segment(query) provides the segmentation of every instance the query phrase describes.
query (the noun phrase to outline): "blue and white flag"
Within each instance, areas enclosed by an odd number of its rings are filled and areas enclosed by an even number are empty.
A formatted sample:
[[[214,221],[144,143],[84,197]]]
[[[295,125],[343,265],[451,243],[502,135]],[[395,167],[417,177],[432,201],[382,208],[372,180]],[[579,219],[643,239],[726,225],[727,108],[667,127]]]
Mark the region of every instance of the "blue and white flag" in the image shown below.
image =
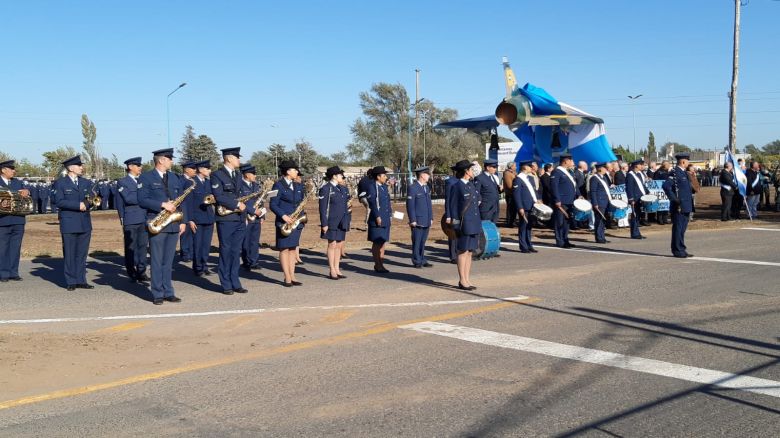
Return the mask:
[[[746,192],[747,178],[743,171],[740,167],[737,160],[728,148],[726,148],[725,153],[726,154],[725,159],[726,162],[730,162],[732,163],[735,180],[737,181],[739,193],[744,197],[746,196]]]

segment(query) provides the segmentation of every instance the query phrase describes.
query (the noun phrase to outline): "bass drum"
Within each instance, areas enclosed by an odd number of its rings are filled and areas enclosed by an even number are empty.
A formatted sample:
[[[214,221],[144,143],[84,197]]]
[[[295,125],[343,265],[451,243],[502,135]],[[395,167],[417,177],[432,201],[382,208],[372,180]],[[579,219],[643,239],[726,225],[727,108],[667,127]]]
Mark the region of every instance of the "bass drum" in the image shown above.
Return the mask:
[[[499,254],[501,240],[500,239],[500,232],[494,223],[488,220],[482,220],[482,232],[479,236],[479,244],[477,249],[472,256],[482,259],[486,259],[494,257]]]
[[[455,231],[451,224],[446,223],[446,215],[442,215],[440,223],[443,231],[449,240],[453,240],[457,238],[456,232]]]

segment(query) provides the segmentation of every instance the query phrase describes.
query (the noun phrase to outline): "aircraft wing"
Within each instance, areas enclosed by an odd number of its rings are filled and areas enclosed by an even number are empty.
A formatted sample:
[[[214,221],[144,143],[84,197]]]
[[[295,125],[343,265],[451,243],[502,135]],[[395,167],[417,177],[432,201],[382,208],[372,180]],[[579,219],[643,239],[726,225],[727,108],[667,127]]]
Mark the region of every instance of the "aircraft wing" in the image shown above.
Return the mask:
[[[487,132],[499,126],[499,124],[494,115],[480,117],[456,120],[437,124],[434,128],[437,129],[443,129],[464,128],[470,131],[480,133]]]

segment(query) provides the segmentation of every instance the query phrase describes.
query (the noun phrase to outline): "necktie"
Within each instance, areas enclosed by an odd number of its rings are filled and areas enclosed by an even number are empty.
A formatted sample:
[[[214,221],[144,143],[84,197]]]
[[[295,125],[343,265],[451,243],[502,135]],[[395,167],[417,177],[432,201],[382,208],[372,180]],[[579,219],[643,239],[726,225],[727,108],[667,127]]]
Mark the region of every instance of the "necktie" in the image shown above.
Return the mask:
[[[168,200],[169,199],[170,201],[171,198],[168,185],[168,172],[164,173],[162,178],[165,191]]]

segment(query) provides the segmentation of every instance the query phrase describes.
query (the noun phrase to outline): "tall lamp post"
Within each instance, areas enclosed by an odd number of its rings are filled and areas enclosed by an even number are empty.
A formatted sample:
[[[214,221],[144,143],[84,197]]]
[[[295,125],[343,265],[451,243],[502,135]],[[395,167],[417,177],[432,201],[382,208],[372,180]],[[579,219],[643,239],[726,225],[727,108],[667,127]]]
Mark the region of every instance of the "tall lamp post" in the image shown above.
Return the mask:
[[[636,149],[636,110],[634,107],[634,101],[638,99],[643,96],[640,94],[635,95],[637,96],[628,96],[629,99],[631,99],[631,116],[634,120],[634,139],[633,148]],[[631,150],[628,151],[631,152]]]
[[[411,113],[412,110],[416,110],[418,104],[425,100],[425,98],[420,98],[411,105],[410,105],[408,113],[409,122],[408,127],[408,161],[407,165],[408,169],[409,179],[411,182],[413,180],[412,171],[412,125],[413,119]]]
[[[182,83],[175,89],[168,94],[166,100],[167,123],[167,133],[168,147],[170,148],[171,144],[170,125],[170,97],[177,91],[183,87],[187,85],[187,82]]]

